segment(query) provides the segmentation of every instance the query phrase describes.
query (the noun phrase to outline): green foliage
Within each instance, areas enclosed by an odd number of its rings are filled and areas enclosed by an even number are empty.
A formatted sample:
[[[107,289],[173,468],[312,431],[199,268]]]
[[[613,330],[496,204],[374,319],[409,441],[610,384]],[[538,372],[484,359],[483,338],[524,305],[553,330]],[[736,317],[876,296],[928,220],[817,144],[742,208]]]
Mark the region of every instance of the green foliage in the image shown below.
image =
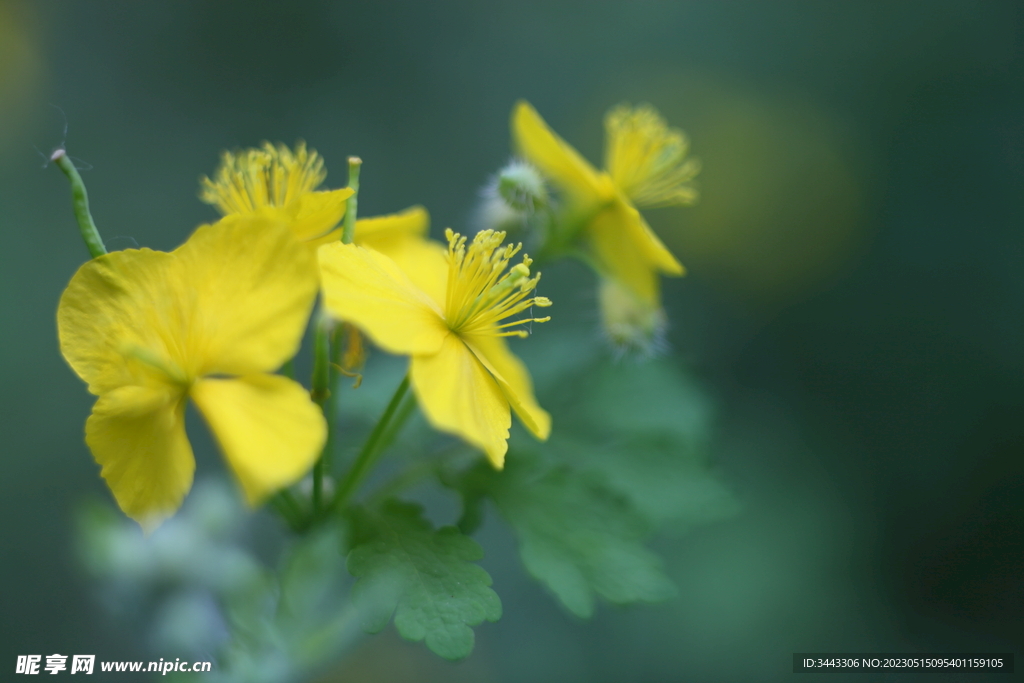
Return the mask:
[[[362,636],[363,615],[350,602],[352,580],[345,571],[343,551],[346,528],[334,519],[279,548],[282,559],[276,571],[262,564],[244,542],[252,536],[250,525],[268,520],[253,520],[233,487],[218,481],[199,482],[179,514],[148,536],[107,504],[95,503],[82,508],[79,517],[80,547],[87,569],[102,581],[110,603],[127,606],[149,616],[139,628],[147,639],[192,660],[204,660],[216,652],[217,662],[212,673],[171,673],[166,680],[224,683],[284,683],[305,679],[325,663],[355,644]],[[273,536],[273,528],[259,527],[260,536]]]
[[[415,641],[425,640],[427,647],[440,656],[452,660],[463,658],[472,652],[475,637],[471,628],[486,620],[495,621],[501,616],[501,602],[491,587],[491,578],[480,566],[471,563],[482,558],[484,552],[475,542],[453,527],[444,527],[435,531],[423,516],[420,506],[389,500],[378,509],[359,508],[354,514],[354,542],[347,564],[350,573],[359,578],[352,591],[355,603],[365,609],[367,629],[374,633],[384,628],[394,612],[396,629],[404,638]]]
[[[610,434],[623,435],[668,435],[682,443],[707,439],[712,413],[710,401],[693,380],[679,370],[676,364],[666,359],[654,359],[645,362],[621,361],[613,363],[600,363],[588,370],[587,375],[591,380],[584,396],[583,415],[591,424]]]
[[[266,573],[262,582],[251,584],[246,590],[218,596],[231,637],[219,650],[219,667],[215,679],[227,683],[276,683],[303,679],[359,640],[363,615],[348,599],[351,580],[345,571],[342,553],[346,534],[343,526],[332,520],[291,543],[285,552],[278,571]],[[204,676],[185,675],[182,680],[198,680]]]
[[[577,476],[567,467],[545,468],[537,458],[511,453],[505,472],[496,472],[484,463],[465,474],[461,487],[473,494],[484,494],[490,498],[519,538],[521,557],[528,572],[552,591],[569,610],[581,617],[592,616],[596,593],[614,603],[651,602],[663,600],[674,595],[674,587],[662,572],[660,559],[642,545],[649,528],[624,499],[605,488]]]
[[[710,402],[698,387],[671,362],[655,360],[641,364],[623,363],[590,367],[576,383],[584,399],[567,424],[553,436],[548,448],[554,458],[566,462],[629,499],[631,503],[650,523],[680,530],[726,517],[738,512],[737,501],[707,466],[707,454],[712,412]]]
[[[564,339],[539,351],[537,364],[547,366],[544,385],[539,387],[542,402],[558,417],[550,442],[519,447],[508,455],[504,472],[497,472],[482,462],[465,471],[444,476],[447,484],[461,493],[464,505],[460,528],[469,533],[482,521],[485,500],[490,500],[518,537],[521,558],[527,571],[550,590],[573,614],[587,618],[594,612],[596,595],[616,604],[665,600],[675,592],[657,557],[643,544],[655,530],[666,527],[678,531],[734,514],[739,508],[734,498],[706,466],[712,406],[700,389],[672,363],[662,360],[608,364],[584,340]]]
[[[687,529],[736,512],[735,500],[706,464],[713,407],[699,387],[674,364],[666,360],[609,363],[593,339],[565,334],[537,347],[538,395],[557,420],[550,441],[541,444],[521,433],[514,436],[504,472],[497,472],[476,453],[430,431],[420,419],[407,426],[390,447],[393,477],[345,516],[331,516],[288,543],[275,571],[264,566],[236,540],[247,514],[228,487],[199,485],[180,514],[148,538],[107,509],[94,509],[82,519],[83,551],[90,569],[136,591],[127,604],[146,603],[136,596],[156,595],[158,639],[185,652],[218,652],[218,671],[211,679],[225,683],[294,681],[309,675],[358,642],[364,630],[380,631],[394,615],[397,632],[448,659],[460,659],[473,651],[475,625],[500,618],[502,607],[487,573],[475,563],[484,553],[468,535],[478,526],[488,506],[493,506],[516,534],[523,566],[574,615],[592,616],[599,598],[615,604],[658,602],[676,591],[647,542],[656,531]],[[465,505],[458,527],[433,528],[418,507],[388,497],[437,475],[460,494]],[[344,419],[361,424],[378,414],[406,365],[379,357],[356,401],[342,401]],[[199,680],[190,674],[175,680]]]
[[[550,448],[555,457],[573,464],[583,475],[624,496],[633,508],[650,523],[665,531],[679,532],[733,515],[740,509],[733,495],[707,467],[701,450],[688,448],[653,438],[647,439],[640,438],[602,443],[568,436],[552,440]]]

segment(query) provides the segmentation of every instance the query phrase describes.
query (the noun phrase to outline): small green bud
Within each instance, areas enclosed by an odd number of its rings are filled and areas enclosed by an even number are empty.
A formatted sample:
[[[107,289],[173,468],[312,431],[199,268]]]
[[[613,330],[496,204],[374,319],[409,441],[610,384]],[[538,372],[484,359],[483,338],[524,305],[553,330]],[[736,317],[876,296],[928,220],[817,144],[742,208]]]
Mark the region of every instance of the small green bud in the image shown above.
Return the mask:
[[[512,160],[498,173],[496,186],[498,195],[502,198],[509,208],[516,212],[530,214],[547,205],[548,195],[542,176],[533,166],[523,161]]]

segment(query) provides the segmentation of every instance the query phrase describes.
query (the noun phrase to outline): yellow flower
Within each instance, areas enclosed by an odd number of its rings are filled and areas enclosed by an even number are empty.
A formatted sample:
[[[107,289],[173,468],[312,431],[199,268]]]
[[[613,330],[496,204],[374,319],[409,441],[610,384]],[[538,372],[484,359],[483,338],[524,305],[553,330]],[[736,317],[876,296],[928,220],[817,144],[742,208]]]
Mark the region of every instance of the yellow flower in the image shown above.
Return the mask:
[[[283,145],[274,146],[265,141],[262,148],[223,153],[222,160],[213,180],[206,177],[201,178],[200,199],[213,205],[224,215],[258,215],[286,222],[300,241],[312,241],[327,237],[344,216],[347,200],[354,192],[349,188],[334,190],[317,190],[327,176],[323,161],[316,151],[308,150],[303,142],[299,142],[293,152]]]
[[[140,248],[110,253],[82,265],[62,295],[57,313],[62,355],[98,398],[86,425],[86,441],[121,509],[148,530],[175,512],[191,486],[195,463],[185,431],[185,399],[191,398],[208,423],[249,502],[254,505],[270,493],[299,479],[317,459],[326,436],[325,418],[299,383],[271,373],[297,351],[319,286],[313,252],[296,241],[284,225],[261,218],[228,217],[215,224],[200,227],[181,247],[169,253]]]
[[[510,407],[530,431],[542,440],[550,433],[550,416],[536,403],[528,370],[509,350],[502,336],[526,336],[526,331],[509,329],[528,322],[544,322],[549,318],[508,320],[534,306],[550,306],[547,298],[530,296],[540,277],[530,274],[528,257],[505,272],[511,258],[519,251],[520,246],[501,246],[505,232],[482,231],[468,245],[466,238],[447,230],[449,250],[429,254],[403,269],[384,254],[355,245],[331,244],[320,248],[321,275],[326,307],[333,315],[360,326],[374,342],[391,353],[410,355],[410,380],[425,414],[435,427],[457,435],[485,452],[495,467],[502,468],[511,424]]]
[[[398,213],[375,217],[360,219],[356,221],[353,240],[355,244],[369,248],[384,254],[393,260],[404,270],[413,270],[418,262],[425,260],[436,260],[437,256],[444,253],[443,247],[427,238],[429,227],[429,215],[425,208],[417,205]],[[339,241],[340,235],[332,232],[333,238],[322,243]]]
[[[352,189],[317,190],[327,176],[323,161],[316,151],[308,150],[301,141],[293,152],[283,145],[274,146],[265,141],[262,148],[223,153],[222,162],[213,179],[202,177],[200,199],[213,205],[224,215],[262,215],[287,223],[297,238],[313,247],[340,240],[341,228],[337,227],[345,213],[348,199],[353,195]],[[423,207],[415,206],[394,214],[356,220],[354,242],[389,255],[401,264],[421,257],[423,251],[438,248],[426,239],[429,228],[429,215]]]
[[[682,132],[668,127],[658,113],[648,105],[631,108],[623,104],[611,110],[606,117],[606,171],[597,171],[575,150],[551,130],[531,105],[521,100],[514,108],[511,124],[515,147],[524,158],[535,165],[562,191],[567,203],[563,220],[580,224],[580,238],[587,257],[601,274],[629,290],[642,306],[660,308],[658,273],[680,276],[685,270],[653,232],[636,208],[688,204],[694,202],[698,193],[687,183],[699,172],[699,163],[687,158],[688,141]]]

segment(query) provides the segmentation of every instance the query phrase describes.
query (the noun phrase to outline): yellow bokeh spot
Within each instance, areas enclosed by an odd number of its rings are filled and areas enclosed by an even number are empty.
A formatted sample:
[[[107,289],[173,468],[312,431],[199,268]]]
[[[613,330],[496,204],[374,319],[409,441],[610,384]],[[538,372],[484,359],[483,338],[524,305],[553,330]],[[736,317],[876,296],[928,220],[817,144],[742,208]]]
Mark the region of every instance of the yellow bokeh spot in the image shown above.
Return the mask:
[[[39,89],[43,69],[37,38],[28,4],[11,0],[0,0],[0,150],[18,137],[36,101],[35,96]]]

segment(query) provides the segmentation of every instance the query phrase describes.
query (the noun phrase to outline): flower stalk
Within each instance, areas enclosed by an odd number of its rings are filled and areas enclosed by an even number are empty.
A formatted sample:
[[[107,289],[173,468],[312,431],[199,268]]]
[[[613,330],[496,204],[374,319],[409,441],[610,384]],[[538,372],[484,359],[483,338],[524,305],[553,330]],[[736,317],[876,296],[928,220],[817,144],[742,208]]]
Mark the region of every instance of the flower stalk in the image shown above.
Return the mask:
[[[346,244],[351,244],[354,240],[357,215],[359,183],[359,179],[362,161],[359,157],[352,156],[348,158],[349,180],[348,186],[352,191],[352,195],[348,198],[341,241]]]
[[[410,384],[410,379],[407,374],[400,383],[382,415],[364,444],[352,466],[340,483],[332,503],[332,508],[336,509],[344,506],[372,468],[386,441],[385,436],[389,434],[393,436],[400,423],[396,420],[394,426],[390,425],[398,412]],[[400,411],[404,417],[408,417],[412,410]]]
[[[314,518],[322,511],[323,481],[329,453],[333,440],[331,436],[334,431],[334,426],[331,396],[331,382],[330,345],[329,341],[331,322],[321,309],[318,316],[314,338],[314,363],[311,384],[311,398],[322,409],[327,422],[327,438],[322,452],[313,469],[312,507]]]
[[[283,489],[270,498],[269,503],[280,516],[283,517],[293,531],[298,532],[302,530],[305,526],[305,516],[299,504],[289,490]]]
[[[334,445],[336,402],[333,393],[338,374],[335,370],[340,361],[342,349],[342,328],[333,324],[325,313],[321,310],[316,327],[314,343],[314,365],[311,386],[311,397],[323,410],[328,426],[327,438],[322,452],[313,469],[312,509],[314,518],[318,517],[323,510],[324,477],[330,468],[330,460]],[[352,192],[347,200],[343,230],[341,236],[342,242],[350,244],[354,237],[357,214],[357,200],[362,160],[352,155],[349,159],[349,180],[348,187]]]
[[[65,149],[59,148],[51,155],[51,159],[69,179],[71,185],[73,206],[74,213],[80,229],[81,235],[93,259],[108,253],[89,210],[88,194],[84,183],[78,171],[68,156]]]

